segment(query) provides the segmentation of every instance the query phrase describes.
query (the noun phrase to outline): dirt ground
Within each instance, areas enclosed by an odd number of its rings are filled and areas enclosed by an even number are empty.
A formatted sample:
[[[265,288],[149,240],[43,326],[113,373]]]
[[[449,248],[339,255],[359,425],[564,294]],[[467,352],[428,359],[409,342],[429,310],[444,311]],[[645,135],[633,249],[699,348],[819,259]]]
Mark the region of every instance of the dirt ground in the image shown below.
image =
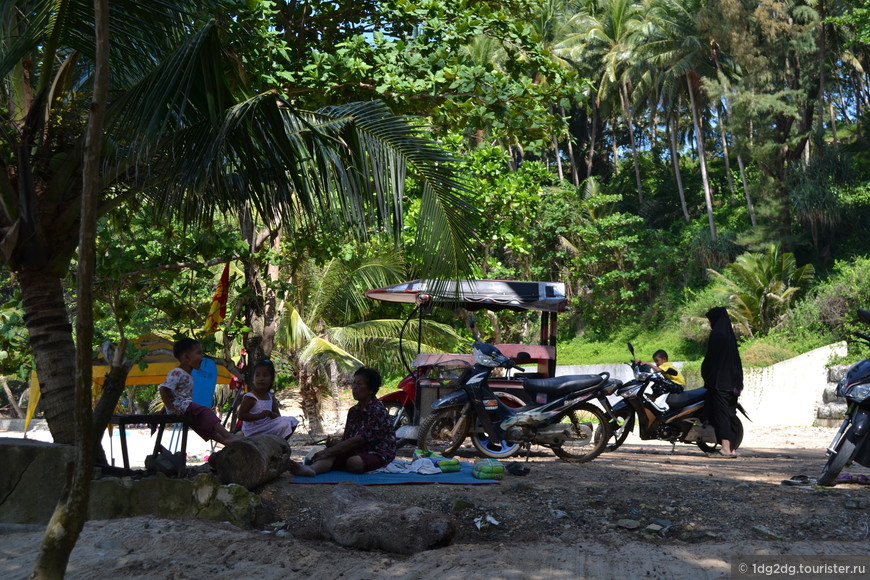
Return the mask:
[[[260,490],[264,503],[274,511],[277,521],[268,531],[243,531],[228,525],[196,520],[170,520],[151,518],[88,522],[71,557],[67,578],[200,578],[236,580],[242,578],[441,579],[445,580],[611,578],[730,578],[732,557],[752,555],[858,555],[870,567],[870,486],[844,483],[831,488],[781,486],[781,481],[800,474],[817,476],[824,462],[824,450],[834,430],[819,428],[748,428],[740,459],[709,458],[695,447],[652,444],[630,438],[624,447],[586,464],[568,464],[543,451],[532,454],[528,476],[508,476],[498,485],[406,485],[366,487],[379,500],[428,508],[454,517],[459,531],[453,546],[409,556],[348,550],[321,538],[320,517],[331,506],[332,485],[291,485],[287,474]],[[38,531],[0,534],[0,578],[25,578],[30,571],[41,535]],[[304,437],[295,437],[294,456],[302,457],[308,449]],[[854,467],[846,471],[870,475],[869,469]],[[460,456],[474,459],[467,449]]]

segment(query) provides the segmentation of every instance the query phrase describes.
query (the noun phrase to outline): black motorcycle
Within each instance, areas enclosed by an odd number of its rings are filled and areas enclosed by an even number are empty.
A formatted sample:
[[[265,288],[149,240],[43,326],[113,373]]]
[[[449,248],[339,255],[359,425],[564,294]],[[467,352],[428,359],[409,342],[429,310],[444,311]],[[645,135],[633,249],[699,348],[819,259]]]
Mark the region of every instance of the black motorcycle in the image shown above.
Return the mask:
[[[588,402],[598,397],[599,392],[612,393],[622,382],[610,379],[608,373],[593,375],[576,375],[543,379],[521,378],[523,388],[532,403],[519,408],[510,408],[489,389],[488,380],[496,367],[524,371],[515,361],[505,356],[492,344],[476,341],[473,348],[474,365],[468,368],[456,382],[456,389],[432,403],[432,412],[422,422],[418,436],[418,444],[421,449],[449,456],[455,453],[469,434],[476,450],[486,457],[500,459],[511,457],[524,448],[529,450],[533,444],[549,447],[560,459],[578,463],[592,460],[603,451],[610,437],[608,420],[600,408]],[[518,362],[523,361],[521,352]]]
[[[641,365],[636,359],[633,347],[630,342],[628,346],[632,359],[631,366],[634,377],[615,392],[622,399],[612,406],[607,399],[598,399],[609,417],[613,440],[606,448],[610,451],[619,448],[637,424],[641,440],[658,440],[669,441],[675,446],[677,442],[696,445],[706,453],[714,452],[718,445],[714,429],[707,421],[704,411],[704,406],[707,391],[704,387],[687,391],[647,365]],[[736,418],[735,429],[738,435],[732,446],[737,450],[743,439],[743,424]],[[737,407],[745,417],[749,417],[739,402]]]
[[[828,460],[817,483],[824,486],[834,485],[839,474],[846,465],[855,462],[866,467],[870,467],[870,446],[868,442],[870,430],[870,359],[865,359],[851,366],[842,380],[837,384],[836,395],[845,398],[848,404],[845,418],[827,450]],[[859,309],[857,313],[861,321],[870,324],[870,310]],[[855,341],[870,346],[870,336],[862,333],[854,333],[859,340]]]

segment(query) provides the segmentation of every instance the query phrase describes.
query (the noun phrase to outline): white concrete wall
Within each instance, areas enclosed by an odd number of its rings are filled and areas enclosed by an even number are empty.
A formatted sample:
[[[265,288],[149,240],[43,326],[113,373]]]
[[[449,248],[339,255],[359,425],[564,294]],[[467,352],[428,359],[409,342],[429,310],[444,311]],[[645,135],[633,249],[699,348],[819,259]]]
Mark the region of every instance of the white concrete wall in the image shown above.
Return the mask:
[[[812,426],[816,418],[816,409],[821,403],[828,376],[826,367],[833,356],[843,356],[846,352],[845,342],[822,347],[768,367],[744,369],[744,390],[739,400],[754,423],[773,426]],[[610,372],[612,377],[625,381],[632,378],[630,367],[626,364],[612,365],[585,365],[557,366],[556,376],[572,374],[596,374],[603,371]],[[678,368],[683,365],[679,362],[673,362]]]

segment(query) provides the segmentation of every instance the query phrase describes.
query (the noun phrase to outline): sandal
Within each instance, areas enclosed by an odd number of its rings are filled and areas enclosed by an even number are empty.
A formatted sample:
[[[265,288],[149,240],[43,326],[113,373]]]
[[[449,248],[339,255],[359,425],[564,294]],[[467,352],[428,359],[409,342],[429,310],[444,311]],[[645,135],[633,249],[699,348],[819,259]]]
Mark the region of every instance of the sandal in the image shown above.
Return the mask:
[[[721,458],[734,459],[738,457],[737,453],[729,454],[724,452],[720,450],[716,450],[709,456]]]

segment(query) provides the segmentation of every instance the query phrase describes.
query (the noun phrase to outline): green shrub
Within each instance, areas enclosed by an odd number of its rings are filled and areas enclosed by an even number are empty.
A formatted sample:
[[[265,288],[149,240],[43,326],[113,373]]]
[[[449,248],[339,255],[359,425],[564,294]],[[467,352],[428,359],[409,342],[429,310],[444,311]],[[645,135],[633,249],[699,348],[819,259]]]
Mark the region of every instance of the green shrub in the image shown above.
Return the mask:
[[[741,360],[744,367],[762,367],[769,366],[782,361],[787,360],[801,354],[802,351],[795,350],[785,343],[777,340],[769,340],[759,339],[747,343],[740,348],[741,356]]]

